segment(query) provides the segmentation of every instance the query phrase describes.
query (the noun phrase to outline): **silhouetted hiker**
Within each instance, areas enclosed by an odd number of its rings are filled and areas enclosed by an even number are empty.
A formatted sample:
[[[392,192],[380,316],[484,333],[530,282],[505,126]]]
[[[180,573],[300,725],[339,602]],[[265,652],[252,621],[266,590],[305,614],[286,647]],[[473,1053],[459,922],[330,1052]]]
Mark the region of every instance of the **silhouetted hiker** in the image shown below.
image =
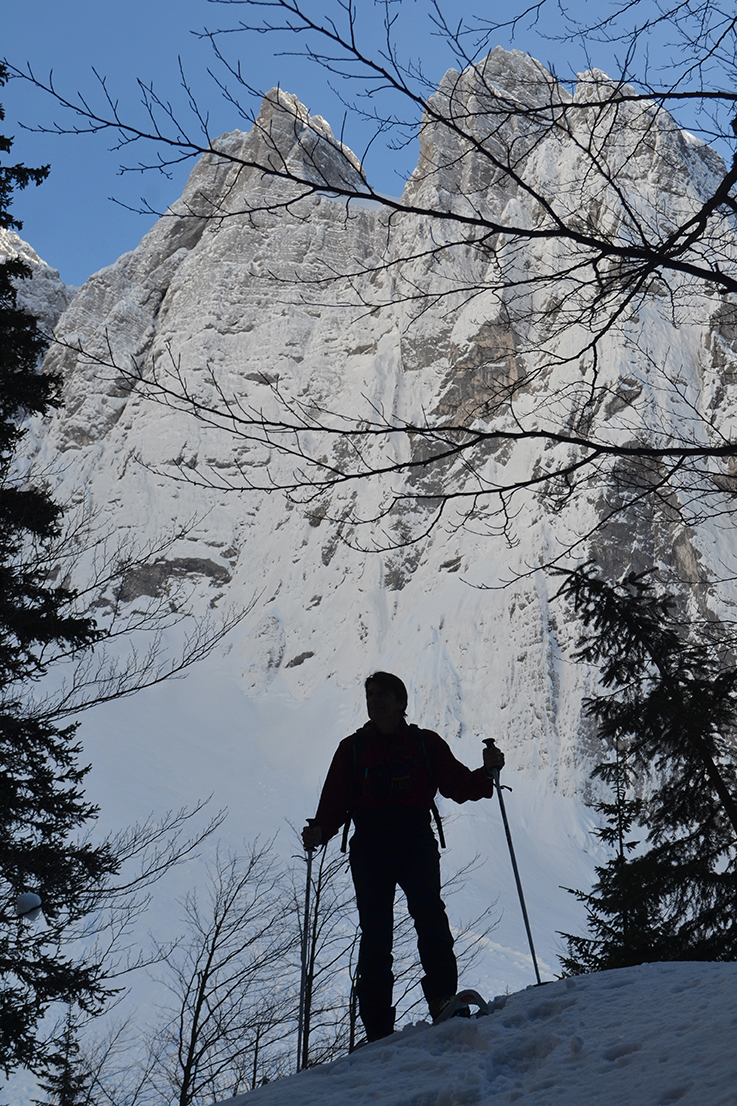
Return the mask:
[[[356,894],[361,931],[357,985],[360,1014],[369,1042],[392,1034],[394,1023],[392,958],[393,906],[397,883],[403,890],[416,928],[420,958],[425,975],[422,984],[432,1018],[436,1018],[457,989],[457,969],[452,937],[441,895],[438,846],[430,824],[436,791],[459,803],[493,796],[492,768],[504,766],[504,755],[497,749],[484,748],[484,767],[472,771],[454,757],[448,745],[436,733],[406,724],[407,691],[402,681],[393,674],[378,671],[367,678],[365,685],[369,723],[340,743],[329,769],[316,815],[301,832],[306,849],[324,845],[344,825],[344,848],[351,819],[356,827],[350,843],[350,863]]]

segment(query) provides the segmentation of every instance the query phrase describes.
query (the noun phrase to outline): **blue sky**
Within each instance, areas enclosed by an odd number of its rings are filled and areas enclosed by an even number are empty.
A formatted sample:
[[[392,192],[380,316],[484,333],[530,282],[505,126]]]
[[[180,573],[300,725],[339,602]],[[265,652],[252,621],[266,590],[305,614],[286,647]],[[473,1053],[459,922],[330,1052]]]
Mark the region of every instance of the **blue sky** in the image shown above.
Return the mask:
[[[100,103],[100,90],[92,69],[107,78],[110,93],[120,102],[123,115],[135,115],[139,104],[136,78],[149,83],[179,111],[186,111],[178,71],[179,56],[200,103],[209,111],[211,133],[218,134],[247,125],[226,102],[205,72],[213,61],[210,46],[191,32],[234,25],[244,13],[239,7],[200,0],[127,0],[126,4],[102,0],[25,0],[4,8],[2,56],[20,68],[30,63],[38,76],[46,78],[52,69],[57,89],[72,98],[77,91]],[[154,219],[130,212],[110,198],[135,207],[143,196],[158,211],[180,195],[191,165],[180,167],[170,180],[158,173],[119,175],[121,161],[136,165],[140,152],[111,150],[111,135],[60,136],[30,133],[21,127],[69,121],[49,97],[32,89],[26,81],[12,80],[0,93],[7,114],[3,133],[15,136],[14,157],[30,165],[51,164],[51,175],[44,185],[17,194],[13,212],[24,222],[23,237],[71,284],[81,284],[90,274],[136,246]],[[265,90],[277,84],[299,96],[312,112],[324,115],[337,132],[345,111],[320,69],[299,58],[276,55],[285,46],[269,36],[232,35],[227,44],[232,57],[238,57],[253,84]],[[400,42],[412,58],[421,58],[426,75],[437,82],[454,59],[432,30],[426,0],[405,0],[401,6]],[[562,76],[585,67],[582,54],[542,37],[538,30],[519,34],[514,43],[500,35],[491,43],[518,47],[546,62],[553,61]],[[395,194],[401,190],[401,178],[415,165],[415,149],[395,153],[380,144],[373,148],[368,172],[376,187]],[[370,0],[358,0],[361,23],[369,40],[378,41],[381,12]],[[497,13],[500,5],[484,0],[453,0],[452,15]],[[349,123],[345,139],[360,153],[367,134]],[[313,11],[325,10],[331,0],[307,0]],[[606,57],[593,59],[607,69]]]

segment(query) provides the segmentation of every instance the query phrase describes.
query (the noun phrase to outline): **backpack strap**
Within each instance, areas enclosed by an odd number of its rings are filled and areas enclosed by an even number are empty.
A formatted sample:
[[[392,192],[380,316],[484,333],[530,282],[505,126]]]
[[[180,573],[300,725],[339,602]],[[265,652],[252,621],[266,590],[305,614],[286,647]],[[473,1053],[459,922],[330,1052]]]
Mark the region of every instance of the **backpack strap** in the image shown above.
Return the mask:
[[[424,732],[413,723],[408,728],[416,734],[419,740],[422,751],[429,780],[433,785],[434,781],[434,775],[429,754],[424,736]],[[436,826],[439,840],[441,848],[446,848],[446,843],[443,830],[442,821],[434,797],[431,803],[431,809]]]
[[[441,817],[434,799],[432,799],[431,809],[435,822],[438,834],[440,845],[442,849],[446,849],[446,843],[444,835]]]

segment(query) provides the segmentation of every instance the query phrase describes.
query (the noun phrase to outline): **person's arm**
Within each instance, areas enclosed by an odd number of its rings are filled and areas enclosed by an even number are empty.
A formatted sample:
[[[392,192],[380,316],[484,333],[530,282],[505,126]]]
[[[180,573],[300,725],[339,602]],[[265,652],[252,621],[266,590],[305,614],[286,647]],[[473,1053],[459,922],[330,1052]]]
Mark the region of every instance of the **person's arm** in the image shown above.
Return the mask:
[[[325,844],[336,834],[348,817],[352,787],[352,753],[349,738],[341,743],[336,751],[325,781],[315,818],[309,820],[302,832],[302,837],[305,848],[315,848]]]
[[[434,763],[439,791],[442,795],[459,803],[493,797],[494,791],[493,778],[487,774],[487,758],[484,759],[484,767],[472,770],[456,759],[447,743],[436,734],[428,731],[426,736]],[[502,767],[504,763],[504,754],[498,749],[490,756],[488,767]],[[493,758],[494,764],[489,763]]]

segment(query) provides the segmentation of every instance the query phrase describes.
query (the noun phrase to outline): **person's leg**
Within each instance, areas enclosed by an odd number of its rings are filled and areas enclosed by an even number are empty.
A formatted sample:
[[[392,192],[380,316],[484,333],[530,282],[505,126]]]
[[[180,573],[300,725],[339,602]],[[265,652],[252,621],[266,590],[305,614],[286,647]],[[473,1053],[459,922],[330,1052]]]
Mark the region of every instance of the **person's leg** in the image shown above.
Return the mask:
[[[350,861],[355,890],[361,930],[356,987],[360,1014],[369,1042],[393,1033],[395,1011],[392,1005],[393,976],[392,970],[393,908],[396,883],[390,857],[373,843],[365,843],[354,837],[351,843]]]
[[[438,1001],[454,995],[457,989],[457,966],[453,947],[454,943],[441,894],[439,854],[435,839],[428,827],[428,833],[417,840],[412,849],[405,854],[398,880],[407,898],[408,910],[414,921],[418,939],[418,949],[425,976],[422,981],[423,990],[429,1003],[433,1008]]]

